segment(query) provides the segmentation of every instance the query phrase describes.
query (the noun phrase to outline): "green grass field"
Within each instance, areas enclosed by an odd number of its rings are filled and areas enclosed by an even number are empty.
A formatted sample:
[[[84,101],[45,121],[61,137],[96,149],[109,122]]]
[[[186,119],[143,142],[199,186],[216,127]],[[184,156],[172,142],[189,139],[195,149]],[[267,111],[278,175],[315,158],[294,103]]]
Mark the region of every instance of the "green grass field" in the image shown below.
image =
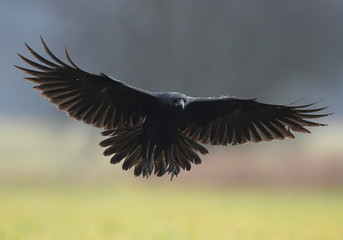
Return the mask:
[[[312,191],[290,190],[281,191],[262,189],[235,189],[224,187],[212,187],[208,186],[204,188],[166,185],[161,186],[142,184],[138,184],[119,186],[49,185],[37,185],[1,187],[0,194],[0,239],[10,240],[69,239],[172,239],[275,239],[280,240],[284,239],[301,240],[343,239],[343,190]]]
[[[191,172],[182,172],[178,178],[170,182],[169,177],[144,179],[134,177],[132,172],[123,172],[120,165],[109,165],[109,159],[101,156],[103,149],[97,146],[101,138],[96,131],[89,133],[77,122],[71,122],[70,126],[51,121],[23,117],[4,119],[0,117],[0,240],[113,240],[142,240],[146,239],[165,240],[206,240],[249,240],[266,239],[285,240],[343,240],[343,192],[341,174],[342,147],[336,130],[331,134],[319,135],[306,145],[301,142],[289,141],[289,151],[272,148],[282,144],[251,145],[242,149],[243,157],[236,152],[235,148],[227,147],[223,160],[218,159],[221,155],[211,151],[211,158],[205,159],[202,165],[192,167]],[[282,163],[283,156],[286,161],[280,166],[287,167],[303,161],[302,169],[291,168],[286,175],[280,175],[281,179],[290,181],[270,186],[262,185],[256,187],[258,178],[251,178],[254,174],[253,170],[262,171],[260,177],[272,176],[269,181],[278,183],[278,173],[271,163]],[[228,159],[236,157],[248,167],[250,171],[241,171],[242,179],[247,179],[250,184],[242,186],[233,179],[220,177],[235,175],[240,168],[235,168]],[[338,160],[332,165],[324,165],[330,161],[330,156]],[[297,174],[303,177],[296,180],[292,178]],[[313,178],[308,172],[316,173]],[[299,159],[293,156],[306,156]],[[328,144],[327,139],[333,140]],[[22,125],[23,118],[26,124]]]

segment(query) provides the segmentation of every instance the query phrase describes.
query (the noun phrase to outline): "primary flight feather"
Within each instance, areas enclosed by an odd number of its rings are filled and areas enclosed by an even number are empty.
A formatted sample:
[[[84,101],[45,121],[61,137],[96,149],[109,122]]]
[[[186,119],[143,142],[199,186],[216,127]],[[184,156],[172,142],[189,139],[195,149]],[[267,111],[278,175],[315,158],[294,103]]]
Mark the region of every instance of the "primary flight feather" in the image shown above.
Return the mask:
[[[37,63],[18,54],[23,60],[38,70],[33,70],[17,66],[16,67],[33,76],[24,78],[37,84],[34,88],[39,91],[53,104],[70,116],[93,126],[106,129],[102,134],[109,137],[99,144],[106,148],[104,155],[111,156],[111,163],[115,164],[123,161],[122,168],[126,170],[134,167],[134,175],[148,177],[154,172],[158,177],[167,173],[171,174],[171,178],[178,175],[181,169],[191,170],[191,163],[200,164],[201,160],[197,153],[208,154],[208,150],[198,143],[215,145],[240,144],[251,142],[268,141],[274,139],[295,138],[291,131],[300,132],[310,132],[304,127],[311,126],[325,126],[322,124],[307,120],[328,116],[330,114],[320,114],[316,113],[326,108],[307,108],[314,104],[298,106],[275,105],[257,102],[256,99],[240,99],[231,97],[207,98],[193,98],[177,92],[151,92],[133,87],[102,73],[98,75],[86,72],[77,67],[70,58],[65,48],[65,54],[70,65],[59,60],[49,49],[41,37],[43,48],[53,61],[48,60],[34,51],[26,44],[27,49],[41,63]]]

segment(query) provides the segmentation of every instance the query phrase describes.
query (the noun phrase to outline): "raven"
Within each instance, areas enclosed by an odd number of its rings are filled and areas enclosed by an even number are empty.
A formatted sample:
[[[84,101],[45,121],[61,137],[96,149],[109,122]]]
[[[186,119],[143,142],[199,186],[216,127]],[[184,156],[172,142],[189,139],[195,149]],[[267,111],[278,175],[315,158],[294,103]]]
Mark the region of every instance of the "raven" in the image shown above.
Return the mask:
[[[73,63],[65,47],[65,54],[70,65],[63,62],[52,53],[41,37],[43,48],[53,61],[46,59],[34,51],[25,43],[28,50],[41,63],[37,63],[18,54],[24,61],[40,71],[33,70],[17,66],[17,68],[33,76],[24,78],[37,84],[34,88],[38,91],[60,110],[65,111],[69,116],[99,128],[104,128],[103,135],[108,137],[99,144],[105,149],[104,156],[112,156],[110,162],[115,165],[123,160],[122,169],[127,170],[135,166],[134,175],[148,177],[153,173],[159,177],[167,173],[171,174],[171,179],[179,174],[180,170],[191,170],[191,163],[198,164],[202,162],[197,153],[208,154],[208,150],[198,143],[215,145],[240,144],[252,142],[268,141],[274,139],[295,138],[291,131],[309,133],[305,126],[322,126],[326,125],[306,120],[328,116],[330,114],[320,114],[316,113],[326,108],[308,108],[315,103],[299,106],[266,104],[258,102],[254,99],[241,99],[229,96],[202,98],[189,97],[181,93],[173,92],[151,92],[128,85],[103,73],[98,74],[92,74],[82,70]]]

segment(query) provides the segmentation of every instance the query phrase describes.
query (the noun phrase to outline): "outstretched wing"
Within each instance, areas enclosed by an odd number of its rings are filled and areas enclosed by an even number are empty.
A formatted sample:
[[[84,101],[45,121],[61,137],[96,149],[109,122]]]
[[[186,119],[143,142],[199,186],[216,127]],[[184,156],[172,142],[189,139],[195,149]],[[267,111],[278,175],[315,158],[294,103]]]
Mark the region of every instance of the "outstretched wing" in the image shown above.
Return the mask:
[[[136,124],[142,122],[150,107],[157,103],[157,98],[149,92],[128,85],[101,73],[99,75],[87,73],[79,68],[73,63],[65,49],[66,56],[71,66],[63,62],[53,55],[41,38],[42,44],[46,52],[55,62],[50,61],[44,58],[31,49],[27,44],[25,44],[32,55],[42,63],[37,63],[26,58],[18,54],[24,61],[40,71],[15,66],[34,77],[24,78],[38,84],[34,88],[41,92],[42,95],[48,98],[51,103],[57,106],[60,110],[64,111],[70,116],[86,123],[91,124],[97,127],[102,127],[106,129],[112,129],[121,128],[125,126],[131,126]]]
[[[228,97],[222,97],[220,98],[190,98],[188,103],[185,108],[186,118],[183,128],[183,133],[196,141],[199,141],[205,144],[210,143],[213,145],[242,144],[249,141],[253,142],[266,141],[274,139],[295,138],[290,130],[298,132],[310,132],[304,127],[309,126],[321,126],[326,125],[305,120],[307,119],[324,117],[330,114],[317,114],[315,113],[326,108],[308,109],[312,104],[300,106],[294,106],[276,105],[260,103],[252,99],[240,99]]]

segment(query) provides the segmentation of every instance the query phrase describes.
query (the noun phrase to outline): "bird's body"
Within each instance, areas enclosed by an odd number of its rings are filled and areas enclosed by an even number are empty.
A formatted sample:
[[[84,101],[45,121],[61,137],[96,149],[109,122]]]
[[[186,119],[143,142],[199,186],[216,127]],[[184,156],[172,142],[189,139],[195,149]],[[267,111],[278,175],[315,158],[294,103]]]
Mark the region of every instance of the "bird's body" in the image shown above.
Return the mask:
[[[180,126],[182,122],[182,116],[177,111],[173,111],[173,109],[169,108],[158,107],[152,112],[147,116],[143,124],[143,139],[150,140],[152,144],[168,145],[177,134],[180,130]]]
[[[25,62],[42,71],[38,71],[17,67],[34,77],[25,79],[39,84],[35,88],[39,91],[61,110],[66,112],[70,116],[86,123],[105,129],[102,134],[109,137],[99,144],[106,148],[104,155],[112,155],[111,163],[118,163],[124,159],[122,167],[126,170],[135,166],[134,172],[136,176],[141,175],[148,177],[154,171],[156,175],[161,176],[168,172],[172,177],[179,174],[181,168],[189,171],[192,163],[198,164],[202,161],[196,152],[204,154],[209,152],[197,142],[215,145],[239,144],[276,139],[294,138],[291,130],[299,132],[309,132],[304,126],[323,126],[324,124],[315,123],[304,119],[319,118],[329,115],[315,113],[326,108],[308,109],[313,104],[298,106],[277,105],[260,103],[253,99],[240,99],[228,96],[216,98],[192,98],[181,93],[173,92],[155,93],[133,87],[102,73],[98,75],[85,72],[74,64],[66,51],[66,56],[72,67],[66,64],[54,56],[42,40],[44,49],[55,62],[50,61],[42,57],[27,46],[32,55],[45,65],[39,64],[19,55]]]
[[[143,124],[143,132],[147,135],[146,138],[150,138],[153,144],[168,144],[169,138],[174,138],[180,130],[183,122],[183,107],[176,105],[173,102],[173,100],[180,100],[186,102],[187,97],[183,94],[172,92],[165,92],[163,93],[153,93],[160,101],[154,106],[147,116]]]
[[[106,155],[117,153],[112,159],[112,163],[119,161],[124,157],[130,156],[124,162],[123,169],[131,168],[132,164],[136,164],[135,175],[139,175],[143,172],[143,176],[148,176],[154,167],[154,163],[158,162],[155,167],[155,174],[162,175],[167,171],[173,175],[178,175],[181,168],[190,170],[190,165],[189,160],[193,159],[191,156],[196,156],[197,161],[201,160],[192,149],[192,145],[197,146],[194,150],[200,150],[204,153],[207,153],[207,150],[182,134],[182,129],[184,122],[184,105],[187,101],[187,96],[179,93],[171,92],[164,93],[152,93],[156,98],[156,102],[152,103],[150,110],[147,114],[142,124],[135,125],[131,127],[125,127],[120,129],[103,132],[103,135],[112,135],[112,137],[101,142],[100,145],[104,147],[110,147],[103,153]],[[190,142],[191,144],[184,143],[183,141]],[[179,155],[173,153],[179,151]],[[138,154],[142,158],[137,158]],[[139,153],[134,152],[136,149]],[[191,154],[188,158],[187,154]]]

